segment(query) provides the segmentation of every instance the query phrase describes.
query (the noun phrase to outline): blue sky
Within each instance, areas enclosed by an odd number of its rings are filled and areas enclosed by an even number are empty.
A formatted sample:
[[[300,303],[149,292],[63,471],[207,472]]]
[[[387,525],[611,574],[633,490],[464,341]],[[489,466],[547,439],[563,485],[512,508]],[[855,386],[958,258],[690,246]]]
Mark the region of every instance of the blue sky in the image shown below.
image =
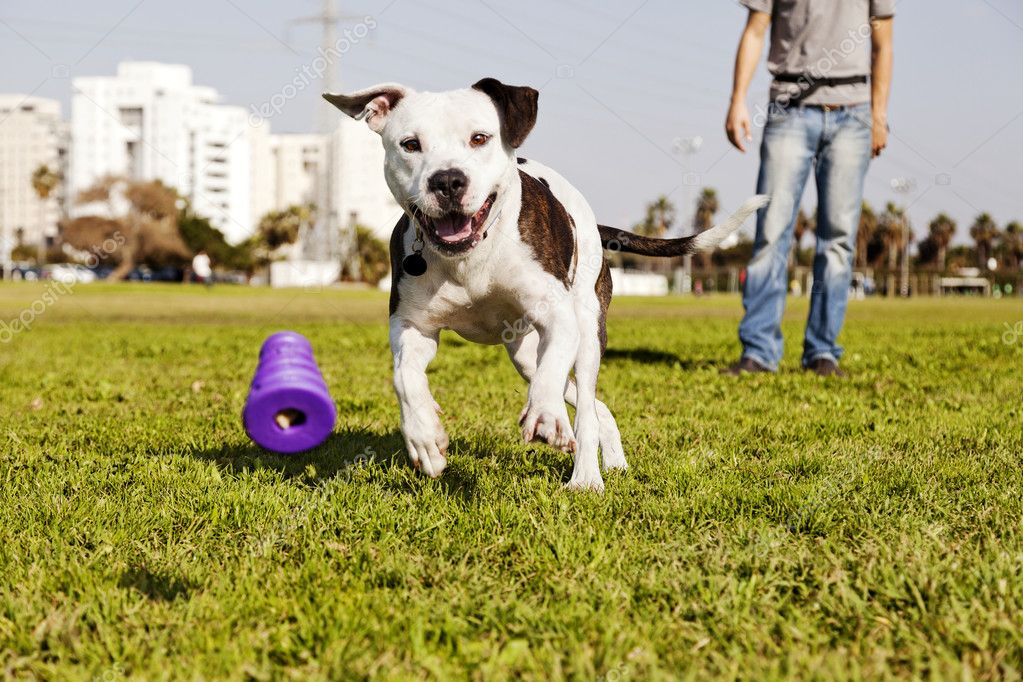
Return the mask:
[[[357,89],[383,81],[399,81],[424,91],[463,87],[486,75],[542,88],[540,122],[522,153],[553,166],[585,191],[603,222],[627,226],[638,220],[647,201],[666,193],[680,205],[692,196],[694,185],[718,188],[724,209],[732,209],[754,190],[757,153],[742,155],[728,146],[723,131],[735,48],[746,12],[733,1],[624,0],[599,4],[574,0],[338,0],[354,39],[339,64],[342,89]],[[989,210],[1000,224],[1023,217],[1023,8],[1019,0],[902,0],[897,4],[895,82],[890,115],[893,135],[890,148],[871,168],[865,195],[877,207],[894,198],[907,203],[918,235],[937,212],[944,209],[959,221],[960,242],[978,211]],[[319,0],[280,2],[233,0],[92,0],[88,2],[9,0],[0,5],[0,92],[31,93],[70,103],[70,76],[113,74],[118,61],[129,59],[166,61],[191,65],[197,83],[217,87],[226,103],[252,107],[270,101],[315,58],[319,27],[289,22],[319,12]],[[270,119],[274,132],[313,131],[326,105],[319,97],[321,83],[311,82]],[[703,148],[688,162],[676,152],[677,139],[702,136]],[[766,99],[768,79],[761,64],[749,104]],[[891,190],[892,178],[912,178],[916,188],[901,198]],[[815,204],[811,184],[805,203]]]

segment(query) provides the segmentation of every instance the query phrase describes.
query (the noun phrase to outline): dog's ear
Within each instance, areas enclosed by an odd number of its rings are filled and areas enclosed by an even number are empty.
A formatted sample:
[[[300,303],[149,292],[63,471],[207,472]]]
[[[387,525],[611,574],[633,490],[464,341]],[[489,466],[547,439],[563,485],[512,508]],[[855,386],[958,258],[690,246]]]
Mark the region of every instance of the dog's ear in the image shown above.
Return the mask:
[[[506,144],[516,149],[522,145],[536,123],[538,111],[538,91],[530,87],[506,85],[493,78],[485,78],[474,84],[473,88],[482,92],[490,97],[498,111],[501,120],[502,136]]]
[[[324,98],[347,115],[358,120],[365,118],[370,129],[378,133],[382,131],[390,114],[402,99],[410,92],[408,88],[399,84],[382,84],[347,95],[341,94],[323,93]]]

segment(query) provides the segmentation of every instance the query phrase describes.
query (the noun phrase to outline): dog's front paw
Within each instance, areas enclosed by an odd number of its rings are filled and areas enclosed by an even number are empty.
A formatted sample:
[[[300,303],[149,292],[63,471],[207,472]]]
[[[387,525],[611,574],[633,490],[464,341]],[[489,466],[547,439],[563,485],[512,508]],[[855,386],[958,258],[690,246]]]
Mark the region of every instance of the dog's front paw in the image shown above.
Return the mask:
[[[436,478],[442,473],[447,463],[446,455],[449,443],[448,436],[434,414],[433,419],[420,421],[403,427],[406,446],[413,467],[431,477]]]
[[[604,490],[604,485],[600,472],[594,469],[592,472],[582,472],[575,470],[570,480],[565,486],[566,489],[572,491],[589,491],[603,494]]]
[[[577,444],[567,413],[562,404],[560,410],[553,408],[548,408],[530,401],[526,406],[520,416],[519,422],[521,426],[524,442],[528,443],[536,441],[541,441],[565,452],[574,452]]]

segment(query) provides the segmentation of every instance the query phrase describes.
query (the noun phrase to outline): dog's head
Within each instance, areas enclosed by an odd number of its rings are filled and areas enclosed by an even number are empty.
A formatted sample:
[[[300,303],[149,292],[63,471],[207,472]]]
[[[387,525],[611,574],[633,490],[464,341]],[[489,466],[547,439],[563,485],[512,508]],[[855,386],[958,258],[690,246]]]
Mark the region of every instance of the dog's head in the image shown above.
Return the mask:
[[[522,144],[536,122],[538,92],[532,88],[507,85],[488,77],[467,89],[441,93],[419,93],[398,84],[384,84],[348,95],[324,94],[324,98],[352,118],[365,119],[370,128],[381,135],[385,150],[385,173],[387,182],[396,199],[421,225],[433,246],[443,255],[454,256],[466,253],[478,243],[490,221],[492,211],[515,176],[515,149]]]

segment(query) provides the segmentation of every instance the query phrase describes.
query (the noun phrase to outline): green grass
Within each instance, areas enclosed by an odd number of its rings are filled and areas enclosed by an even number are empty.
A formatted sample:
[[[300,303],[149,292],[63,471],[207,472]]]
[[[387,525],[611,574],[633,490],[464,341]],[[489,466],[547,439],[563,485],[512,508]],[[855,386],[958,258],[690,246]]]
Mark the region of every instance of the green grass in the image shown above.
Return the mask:
[[[501,351],[445,337],[430,377],[453,443],[449,469],[435,482],[416,475],[405,462],[390,383],[385,297],[381,294],[83,285],[53,303],[0,351],[0,675],[57,679],[182,678],[590,679],[625,680],[724,677],[1019,679],[1023,666],[1023,339],[1007,344],[1002,334],[1023,317],[1020,301],[871,301],[853,303],[844,339],[849,381],[821,381],[796,369],[805,303],[792,301],[785,325],[789,346],[783,372],[772,377],[720,378],[716,368],[736,358],[735,327],[741,311],[738,299],[614,301],[600,393],[618,416],[631,470],[608,478],[604,496],[563,492],[571,457],[519,441],[516,421],[526,390]],[[337,434],[312,454],[286,457],[263,453],[247,441],[239,419],[260,341],[282,327],[309,335],[340,412]],[[41,286],[0,286],[0,319],[9,321],[44,293]]]

